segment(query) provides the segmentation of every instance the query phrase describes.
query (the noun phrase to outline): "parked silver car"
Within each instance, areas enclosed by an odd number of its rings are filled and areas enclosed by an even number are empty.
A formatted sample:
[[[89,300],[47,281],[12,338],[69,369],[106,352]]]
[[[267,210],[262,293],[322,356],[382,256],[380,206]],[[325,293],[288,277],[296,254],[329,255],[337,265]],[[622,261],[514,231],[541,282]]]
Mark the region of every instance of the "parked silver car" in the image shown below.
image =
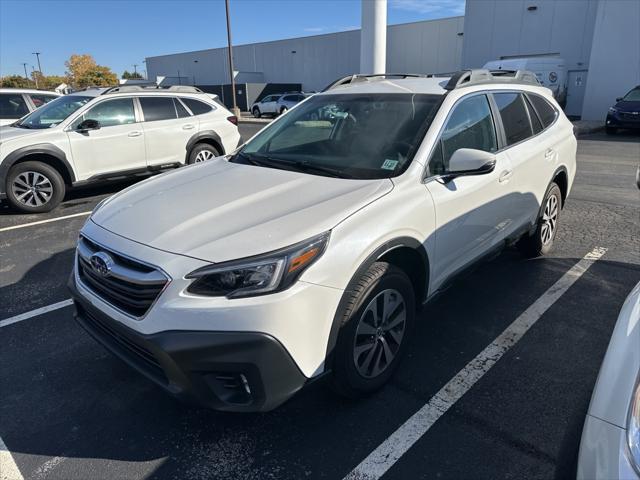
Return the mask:
[[[259,118],[263,115],[269,115],[276,116],[285,112],[306,98],[309,95],[301,92],[286,92],[288,93],[269,95],[259,101],[252,104],[251,111],[254,117]]]

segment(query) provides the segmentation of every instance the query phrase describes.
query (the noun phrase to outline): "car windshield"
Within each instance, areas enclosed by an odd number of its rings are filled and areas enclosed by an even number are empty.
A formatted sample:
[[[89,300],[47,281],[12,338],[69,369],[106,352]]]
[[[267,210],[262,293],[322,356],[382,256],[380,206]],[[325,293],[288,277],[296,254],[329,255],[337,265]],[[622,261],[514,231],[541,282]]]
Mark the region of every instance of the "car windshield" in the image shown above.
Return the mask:
[[[54,127],[67,118],[73,113],[95,97],[76,95],[67,95],[55,99],[44,105],[13,125],[20,128],[35,129],[44,129]]]
[[[436,95],[401,93],[386,94],[328,94],[316,95],[299,104],[278,121],[258,134],[233,157],[230,161],[306,172],[307,173],[345,178],[368,179],[388,178],[400,175],[409,165],[435,115],[442,96]]]
[[[640,88],[635,88],[629,92],[624,96],[623,100],[626,101],[640,101]]]

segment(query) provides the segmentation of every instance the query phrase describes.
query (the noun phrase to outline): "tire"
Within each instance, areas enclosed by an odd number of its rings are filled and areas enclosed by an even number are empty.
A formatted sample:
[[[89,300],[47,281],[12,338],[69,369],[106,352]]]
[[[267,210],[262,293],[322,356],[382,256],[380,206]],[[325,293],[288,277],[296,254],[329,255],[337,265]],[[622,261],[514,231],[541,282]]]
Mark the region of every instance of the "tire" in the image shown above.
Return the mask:
[[[383,262],[375,262],[358,281],[355,288],[346,294],[350,296],[343,311],[340,315],[341,325],[334,353],[332,377],[331,381],[333,389],[340,394],[352,398],[372,393],[380,388],[389,380],[406,350],[406,345],[415,320],[415,297],[412,283],[404,272],[393,265]],[[381,307],[385,301],[396,299],[396,307],[385,310],[377,318],[383,320],[382,325],[376,321],[374,306]],[[404,321],[401,320],[404,313]]]
[[[528,258],[534,258],[549,253],[552,249],[555,236],[557,232],[562,206],[562,198],[561,191],[557,184],[552,182],[548,188],[540,212],[535,232],[531,235],[523,238],[519,241],[517,245],[522,254]]]
[[[38,161],[26,161],[13,166],[8,172],[6,183],[7,200],[14,209],[26,213],[41,213],[50,211],[57,207],[63,199],[65,194],[65,184],[61,175],[55,168]]]
[[[611,135],[613,135],[617,133],[618,129],[615,127],[605,127],[605,130],[606,134]]]
[[[199,143],[194,146],[189,155],[187,163],[190,164],[198,163],[209,160],[216,157],[221,155],[217,148],[209,144],[205,143]]]
[[[287,112],[288,110],[288,108],[286,107],[282,107],[280,110],[280,115],[281,115]]]
[[[259,108],[258,107],[254,107],[252,111],[252,113],[255,118],[259,118],[261,117],[261,113]]]

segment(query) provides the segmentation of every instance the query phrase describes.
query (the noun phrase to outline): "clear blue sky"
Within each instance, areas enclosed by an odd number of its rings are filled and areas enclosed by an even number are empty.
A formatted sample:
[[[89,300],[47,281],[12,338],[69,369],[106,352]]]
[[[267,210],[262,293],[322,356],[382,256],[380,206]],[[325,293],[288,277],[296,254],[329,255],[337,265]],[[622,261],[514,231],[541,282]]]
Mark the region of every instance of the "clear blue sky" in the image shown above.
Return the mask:
[[[132,71],[134,62],[139,64],[138,71],[144,69],[143,60],[149,56],[226,46],[226,30],[224,0],[0,0],[0,75],[24,74],[22,62],[28,62],[37,69],[36,57],[31,52],[40,51],[42,68],[44,74],[65,74],[64,62],[72,54],[91,54],[99,64],[108,66],[119,75],[126,69]],[[360,28],[361,0],[231,0],[232,29],[234,45],[334,32]],[[453,16],[464,14],[464,0],[388,0],[388,23],[393,24]]]

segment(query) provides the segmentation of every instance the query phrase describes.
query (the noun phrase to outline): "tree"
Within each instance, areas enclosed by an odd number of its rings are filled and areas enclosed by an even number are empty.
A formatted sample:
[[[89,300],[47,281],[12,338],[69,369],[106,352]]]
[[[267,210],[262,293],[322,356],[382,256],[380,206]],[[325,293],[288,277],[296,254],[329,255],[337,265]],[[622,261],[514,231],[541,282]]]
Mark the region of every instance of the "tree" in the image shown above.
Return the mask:
[[[33,88],[34,84],[30,82],[27,78],[19,75],[10,75],[8,76],[0,77],[0,87],[7,88]]]
[[[121,78],[124,79],[143,79],[143,77],[140,73],[136,72],[130,72],[126,70],[123,73]]]
[[[91,55],[85,54],[79,55],[73,54],[65,64],[67,68],[67,74],[68,82],[76,89],[80,89],[92,86],[96,86],[100,87],[118,85],[117,76],[108,67],[99,65],[95,61]]]

